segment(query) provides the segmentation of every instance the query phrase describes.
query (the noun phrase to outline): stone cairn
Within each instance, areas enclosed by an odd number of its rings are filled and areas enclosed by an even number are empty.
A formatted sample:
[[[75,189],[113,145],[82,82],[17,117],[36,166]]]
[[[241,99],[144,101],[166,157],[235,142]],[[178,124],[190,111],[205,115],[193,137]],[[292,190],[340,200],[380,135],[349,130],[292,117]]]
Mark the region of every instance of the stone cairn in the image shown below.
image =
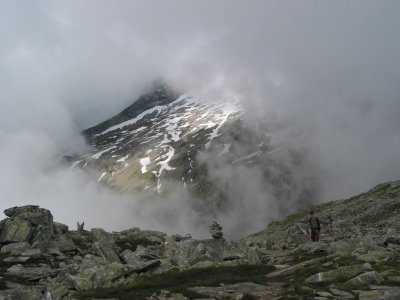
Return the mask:
[[[223,239],[223,237],[222,226],[218,223],[215,220],[212,225],[209,226],[209,231],[213,238],[216,239]]]

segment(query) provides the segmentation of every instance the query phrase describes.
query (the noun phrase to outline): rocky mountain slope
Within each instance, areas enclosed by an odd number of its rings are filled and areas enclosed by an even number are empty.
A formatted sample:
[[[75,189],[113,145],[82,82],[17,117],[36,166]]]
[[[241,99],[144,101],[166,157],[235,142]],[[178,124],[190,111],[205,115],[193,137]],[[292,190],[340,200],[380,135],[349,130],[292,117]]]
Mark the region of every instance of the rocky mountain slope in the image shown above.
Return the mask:
[[[302,211],[270,224],[262,231],[236,242],[228,242],[222,239],[195,240],[188,236],[168,236],[162,232],[148,231],[133,228],[120,232],[109,233],[101,229],[84,230],[80,225],[77,231],[72,231],[65,225],[54,222],[51,214],[48,210],[35,206],[13,207],[4,212],[7,218],[0,222],[0,299],[146,299],[359,299],[400,299],[400,246],[395,243],[383,244],[387,236],[399,235],[400,213],[400,181],[381,184],[365,193],[346,200],[334,201],[313,207],[322,222],[321,242],[310,243],[307,220],[308,210]]]
[[[99,182],[122,191],[139,192],[145,190],[154,191],[159,194],[166,189],[165,183],[169,181],[178,182],[181,186],[188,185],[193,186],[193,182],[201,176],[196,160],[196,156],[199,151],[214,148],[221,155],[229,153],[231,145],[223,142],[219,137],[226,134],[236,126],[240,120],[241,110],[238,104],[228,102],[206,103],[185,95],[179,95],[164,85],[158,87],[151,92],[142,96],[130,106],[119,114],[100,124],[84,131],[84,135],[92,146],[90,152],[82,156],[73,163],[73,167],[80,167],[94,170]]]

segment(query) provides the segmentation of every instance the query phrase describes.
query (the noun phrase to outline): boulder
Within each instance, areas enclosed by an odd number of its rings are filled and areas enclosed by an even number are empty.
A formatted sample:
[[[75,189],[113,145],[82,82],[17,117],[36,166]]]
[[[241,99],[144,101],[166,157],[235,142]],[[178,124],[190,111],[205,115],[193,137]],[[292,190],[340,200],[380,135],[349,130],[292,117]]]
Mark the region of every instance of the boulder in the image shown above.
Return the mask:
[[[55,300],[62,300],[64,296],[66,296],[68,293],[68,287],[62,284],[52,284],[47,287],[45,294],[46,300],[48,299]]]
[[[188,298],[187,298],[181,294],[177,293],[172,293],[168,291],[164,290],[161,290],[160,295],[154,294],[151,296],[146,298],[146,300],[188,300]]]
[[[49,210],[32,205],[27,205],[27,206],[8,208],[4,212],[9,218],[1,222],[0,235],[0,243],[6,243],[26,241],[27,242],[33,242],[37,240],[45,240],[54,237],[54,228],[53,217]]]
[[[8,219],[2,225],[0,233],[0,243],[6,243],[25,242],[29,242],[31,239],[34,232],[34,228],[28,221],[22,220],[14,220]]]
[[[163,243],[167,237],[165,233],[157,231],[145,230],[140,230],[139,228],[135,227],[118,233],[118,238],[120,239],[137,240],[145,240],[151,243]]]
[[[388,283],[389,282],[395,284],[396,284],[400,285],[400,276],[387,276]]]
[[[200,287],[188,288],[190,290],[209,297],[215,299],[241,299],[245,295],[256,299],[273,299],[279,292],[280,287],[276,287],[272,288],[269,286],[247,282],[235,284],[229,285],[224,285],[217,287]]]
[[[338,240],[338,241],[331,243],[330,244],[327,250],[331,254],[336,254],[340,256],[344,256],[349,255],[354,248],[354,245],[347,240]]]
[[[131,250],[127,249],[120,253],[120,254],[126,264],[129,264],[134,265],[139,263],[140,261],[140,257],[134,252]]]
[[[107,243],[113,243],[115,239],[111,234],[100,228],[92,228],[90,231],[90,235],[92,239],[94,242]]]
[[[43,300],[43,296],[39,289],[35,288],[36,287],[24,286],[19,286],[13,289],[7,290],[7,293],[10,298],[8,299],[17,300],[25,300],[29,299],[30,300]]]
[[[41,224],[45,225],[52,226],[53,222],[53,217],[49,210],[41,208],[35,205],[25,205],[27,206],[9,208],[4,211],[4,214],[13,220],[25,220],[34,225],[38,225]]]
[[[54,249],[56,249],[60,251],[61,252],[65,252],[74,251],[78,248],[77,247],[73,241],[73,240],[65,236],[63,236],[59,238],[52,241],[51,242],[49,246]]]
[[[328,256],[326,257],[318,258],[309,260],[293,265],[283,268],[277,270],[268,274],[267,273],[267,278],[271,278],[288,276],[293,274],[297,271],[302,270],[305,268],[312,268],[319,265],[324,261],[332,257]]]
[[[5,262],[8,263],[23,263],[29,260],[30,259],[29,257],[25,257],[21,256],[22,257],[8,257],[2,260]]]
[[[192,236],[189,234],[185,235],[187,236],[183,236],[176,234],[174,235],[172,235],[171,238],[172,239],[177,242],[179,242],[185,240],[192,239]]]
[[[200,243],[196,245],[196,246],[193,250],[190,257],[189,258],[189,264],[192,265],[202,261],[209,261],[213,260],[213,256],[212,251],[208,248],[202,243]]]
[[[59,234],[61,234],[59,235],[64,234],[68,232],[69,228],[67,225],[61,223],[53,222],[54,226],[54,229],[55,233]]]
[[[377,300],[400,299],[400,287],[386,287],[386,288],[378,290],[365,291],[361,291],[359,294],[359,300]]]
[[[36,267],[25,267],[21,264],[17,264],[7,269],[7,274],[29,279],[43,278],[49,276],[53,277],[57,275],[59,271],[60,270],[52,269],[50,266],[44,265]]]
[[[345,299],[354,299],[355,297],[352,293],[345,291],[340,290],[332,287],[331,289],[330,287],[330,292],[335,296]]]
[[[211,261],[207,261],[208,260],[204,261],[201,261],[189,267],[191,269],[198,269],[211,267],[217,265],[213,262]]]
[[[247,252],[248,259],[250,264],[257,264],[261,263],[261,260],[259,254],[257,250],[258,248],[253,247],[249,247],[248,250],[248,254]]]
[[[330,298],[334,296],[331,294],[332,293],[321,291],[317,291],[315,295],[317,296]]]
[[[113,281],[123,276],[124,272],[124,266],[121,264],[114,263],[109,265],[103,266],[96,266],[92,268],[86,269],[80,272],[75,275],[70,275],[68,276],[71,281],[74,288],[78,290],[83,290],[102,287],[102,288],[111,286]]]
[[[356,256],[358,260],[359,260],[371,263],[375,263],[381,261],[385,256],[385,254],[379,251],[368,251],[367,253],[358,255]]]
[[[108,263],[106,259],[102,257],[96,256],[90,254],[86,254],[82,261],[80,265],[80,270],[90,269],[97,266],[106,265]]]
[[[114,250],[112,244],[108,243],[96,242],[93,245],[94,250],[95,250],[99,256],[103,258],[110,263],[114,262],[117,263],[121,263],[121,261],[119,257]]]
[[[158,266],[156,266],[152,269],[148,271],[152,273],[150,274],[161,274],[174,271],[179,271],[180,269],[175,265],[173,265],[169,259],[160,259],[160,265]]]
[[[0,252],[3,253],[8,253],[8,254],[16,256],[16,255],[20,255],[26,251],[30,250],[31,248],[31,247],[28,242],[17,242],[15,243],[9,244],[2,247]]]
[[[32,258],[37,258],[43,255],[42,251],[39,249],[31,249],[27,250],[21,253],[22,256],[26,256]]]
[[[359,275],[352,279],[345,282],[345,284],[353,287],[358,288],[366,285],[375,284],[379,284],[384,281],[381,275],[375,271],[371,271]]]
[[[12,300],[10,295],[4,291],[0,291],[0,300]]]
[[[303,244],[296,248],[297,251],[304,251],[310,254],[319,253],[327,253],[329,248],[330,248],[328,244],[323,242],[317,242],[319,243],[312,242],[308,242],[304,244]]]
[[[47,225],[41,224],[42,225],[38,225],[35,229],[35,233],[31,241],[32,246],[35,247],[37,247],[35,245],[42,243],[50,242],[51,240],[55,238],[54,231],[53,227],[51,227]]]
[[[358,275],[366,270],[370,270],[372,268],[368,263],[363,265],[356,265],[340,267],[338,269],[324,272],[320,272],[309,277],[304,282],[308,284],[323,283],[342,281],[346,280]]]

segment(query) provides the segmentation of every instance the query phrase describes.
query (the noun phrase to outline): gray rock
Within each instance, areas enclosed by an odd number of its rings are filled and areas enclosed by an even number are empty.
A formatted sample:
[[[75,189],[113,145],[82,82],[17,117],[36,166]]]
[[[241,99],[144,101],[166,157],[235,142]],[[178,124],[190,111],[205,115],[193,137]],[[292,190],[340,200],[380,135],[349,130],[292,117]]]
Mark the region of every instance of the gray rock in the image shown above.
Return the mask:
[[[381,261],[385,256],[385,254],[379,251],[367,251],[369,252],[364,254],[358,255],[356,256],[358,260],[359,260],[371,263],[375,263]]]
[[[46,300],[48,299],[55,300],[62,300],[64,296],[68,294],[68,290],[69,291],[67,286],[60,284],[51,284],[53,285],[49,285],[46,290],[45,295],[47,297]]]
[[[365,291],[360,291],[359,296],[359,300],[396,300],[400,299],[400,287],[387,287],[387,288],[379,290]]]
[[[95,242],[93,245],[93,247],[96,251],[100,257],[102,257],[107,261],[111,263],[113,262],[117,263],[121,263],[121,261],[119,257],[116,253],[112,247],[112,244],[108,243]]]
[[[10,295],[4,291],[0,291],[0,300],[12,300]]]
[[[140,258],[136,253],[129,249],[127,249],[120,253],[125,263],[129,264],[134,265],[138,264],[140,262]]]
[[[124,265],[116,263],[112,263],[112,264],[104,266],[98,266],[88,269],[83,270],[75,275],[67,275],[72,284],[75,289],[80,290],[84,290],[93,288],[106,287],[110,287],[113,281],[123,276],[124,272]]]
[[[40,225],[40,224],[49,226],[53,226],[53,217],[49,210],[38,207],[40,206],[30,205],[25,205],[27,206],[9,208],[4,211],[4,214],[9,217],[13,220],[25,220],[34,225]]]
[[[330,244],[327,250],[328,250],[328,252],[332,254],[336,254],[340,256],[345,256],[350,254],[354,247],[352,244],[345,240],[338,240],[338,241],[331,243]]]
[[[388,282],[396,284],[400,284],[400,276],[388,276],[387,278]]]
[[[8,274],[17,276],[29,279],[32,279],[46,277],[50,276],[54,277],[58,274],[59,270],[53,269],[50,266],[44,265],[36,267],[25,267],[20,264],[16,264],[6,270]]]
[[[223,261],[231,261],[238,260],[243,258],[243,255],[237,254],[224,254],[223,259]]]
[[[183,236],[176,234],[174,235],[171,236],[171,237],[174,241],[179,242],[185,240],[192,239],[192,236],[189,234],[185,235],[187,236]]]
[[[322,297],[333,297],[333,295],[331,293],[322,291],[318,291],[317,293],[316,291],[316,295]]]
[[[311,294],[314,295],[316,291],[316,290],[307,286],[302,286],[301,288],[300,286],[300,291],[303,293],[311,295]]]
[[[168,291],[162,290],[160,293],[160,295],[154,294],[152,296],[145,298],[148,300],[189,300],[181,294],[176,293],[172,293]]]
[[[21,253],[22,256],[32,257],[33,258],[37,258],[43,255],[41,250],[39,249],[31,249],[27,250]]]
[[[359,265],[347,266],[341,267],[335,270],[328,271],[315,274],[309,277],[305,280],[305,283],[326,283],[338,281],[343,281],[351,278],[358,275],[359,274],[366,270],[370,269],[370,265],[369,264],[365,264],[363,265]]]
[[[40,248],[36,245],[42,243],[50,242],[55,237],[54,230],[53,226],[49,226],[46,224],[41,224],[35,227],[35,233],[32,239],[31,240],[32,247],[36,248]],[[41,249],[44,250],[46,249]]]
[[[36,287],[24,286],[20,286],[18,287],[7,291],[7,292],[12,300],[28,300],[26,299],[33,300],[43,300],[43,296],[39,289],[35,288]]]
[[[349,292],[340,290],[332,287],[331,289],[330,287],[330,291],[333,295],[346,299],[354,299],[355,297],[354,295]]]
[[[323,242],[317,242],[319,243],[312,242],[308,242],[304,244],[297,247],[296,250],[303,251],[304,251],[310,254],[317,253],[321,253],[328,252],[328,250],[330,247],[327,243]]]
[[[1,248],[1,253],[8,253],[11,255],[20,255],[31,248],[31,247],[28,242],[16,242],[18,243],[14,243],[6,245]]]
[[[69,228],[67,225],[61,223],[53,222],[54,226],[54,229],[55,233],[59,234],[61,234],[59,235],[64,234],[68,232]]]
[[[204,261],[201,261],[189,267],[191,269],[198,269],[211,267],[216,265],[215,262],[211,261],[207,261],[208,260]]]
[[[135,227],[118,233],[118,238],[120,239],[137,240],[146,240],[150,242],[158,243],[162,243],[168,238],[165,233],[157,231],[143,230],[138,229],[140,228]],[[172,242],[173,238],[169,238]]]
[[[366,285],[375,284],[379,284],[384,281],[383,280],[382,276],[378,273],[375,271],[370,271],[372,272],[368,272],[361,274],[354,278],[345,282],[345,284],[358,288]]]
[[[93,228],[90,230],[90,234],[93,240],[93,241],[97,242],[106,243],[113,243],[115,239],[111,234],[100,228]]]
[[[276,271],[272,272],[267,275],[267,278],[272,278],[277,277],[288,276],[293,274],[297,271],[299,270],[303,270],[305,268],[311,268],[320,265],[320,263],[326,259],[327,259],[331,258],[329,256],[325,258],[318,258],[305,261],[291,266],[276,270]]]
[[[64,236],[61,237],[55,240],[51,241],[50,247],[58,250],[61,252],[66,252],[73,251],[77,249],[77,247],[73,241],[71,239]]]
[[[82,261],[80,265],[80,270],[83,270],[92,268],[96,266],[107,265],[108,263],[106,259],[102,257],[95,256],[90,254],[86,254]]]
[[[22,263],[27,261],[31,258],[27,257],[8,257],[2,260],[5,262],[10,263]]]
[[[193,250],[189,259],[189,264],[192,265],[202,261],[209,261],[214,259],[213,256],[213,255],[208,247],[207,247],[202,243],[200,243],[196,245],[196,246]]]
[[[257,251],[257,248],[253,247],[249,247],[248,250],[247,254],[248,258],[250,264],[258,264],[262,261],[261,260]]]
[[[240,283],[231,285],[227,285],[216,287],[198,287],[190,288],[188,289],[203,295],[206,295],[215,299],[240,299],[245,294],[251,295],[260,299],[272,299],[279,294],[279,287],[272,288],[268,286],[247,282]]]
[[[24,241],[29,242],[33,242],[37,240],[45,240],[54,237],[54,228],[53,217],[49,210],[32,205],[27,205],[27,206],[8,208],[4,212],[9,218],[1,222],[1,227],[0,242],[6,243],[11,242],[19,242]]]
[[[29,242],[34,232],[34,228],[28,221],[22,220],[14,220],[8,219],[3,225],[1,229],[0,238],[0,243],[6,243],[25,242]]]

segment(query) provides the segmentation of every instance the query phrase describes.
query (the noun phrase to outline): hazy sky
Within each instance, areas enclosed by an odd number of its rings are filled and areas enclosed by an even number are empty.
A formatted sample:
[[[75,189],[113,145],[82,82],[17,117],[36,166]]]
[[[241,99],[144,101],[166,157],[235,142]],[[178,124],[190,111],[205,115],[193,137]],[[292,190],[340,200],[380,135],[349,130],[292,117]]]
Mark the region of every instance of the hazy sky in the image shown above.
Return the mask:
[[[274,138],[277,142],[311,153],[322,178],[322,200],[341,198],[364,190],[380,182],[400,178],[400,17],[400,2],[396,0],[366,1],[281,0],[271,1],[191,1],[187,0],[151,1],[89,1],[11,1],[0,1],[0,160],[2,171],[0,176],[1,208],[29,202],[39,203],[55,209],[59,218],[71,219],[80,205],[104,196],[95,185],[81,190],[80,181],[54,167],[61,154],[82,150],[85,146],[79,134],[80,130],[99,122],[123,109],[154,79],[162,77],[187,93],[212,98],[235,96],[240,99],[252,117],[263,118],[265,112],[274,113],[287,130]],[[63,201],[64,210],[57,208],[57,196]],[[88,211],[82,208],[80,218]]]

